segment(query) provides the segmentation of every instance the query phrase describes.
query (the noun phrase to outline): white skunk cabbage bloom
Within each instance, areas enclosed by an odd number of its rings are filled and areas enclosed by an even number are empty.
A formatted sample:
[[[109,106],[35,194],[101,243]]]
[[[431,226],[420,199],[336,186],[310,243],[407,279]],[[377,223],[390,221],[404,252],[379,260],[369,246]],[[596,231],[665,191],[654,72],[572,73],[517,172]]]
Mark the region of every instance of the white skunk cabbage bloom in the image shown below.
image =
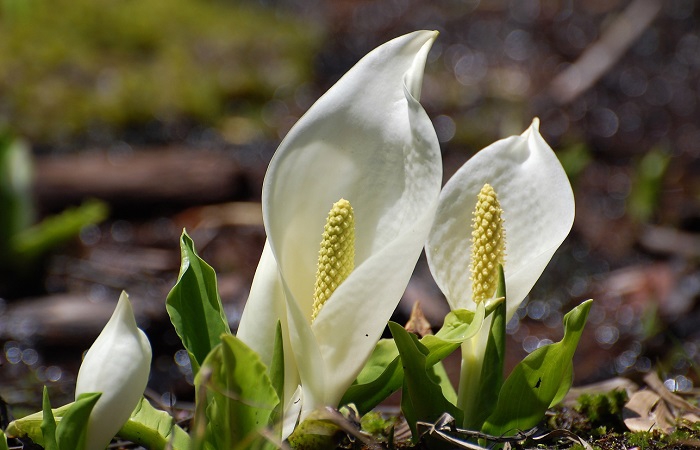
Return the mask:
[[[92,410],[88,423],[85,450],[104,450],[115,435],[126,422],[144,393],[149,376],[152,353],[150,343],[144,332],[137,327],[132,307],[127,294],[122,292],[114,313],[84,357],[77,377],[75,394],[76,398],[81,394],[98,392],[102,394]]]
[[[488,300],[478,285],[474,293],[473,282],[481,269],[486,276],[481,281],[490,285],[489,295],[493,296],[495,288],[492,266],[476,270],[472,255],[487,255],[493,251],[494,261],[503,265],[506,289],[506,320],[510,320],[570,231],[574,218],[574,197],[569,181],[555,154],[538,132],[539,120],[535,119],[530,127],[520,136],[512,136],[494,143],[479,152],[460,168],[443,188],[436,217],[426,245],[427,259],[434,278],[452,309],[475,310],[478,302]],[[480,371],[489,328],[485,325],[476,337],[464,343],[462,347],[463,362],[459,396],[460,407],[468,409],[469,386],[474,387]],[[484,231],[473,229],[474,212],[480,192],[482,200],[486,196],[498,196],[492,202],[495,222],[491,224],[501,235],[505,234],[504,241],[492,246],[479,239]],[[475,239],[488,249],[472,249]]]
[[[563,168],[552,150],[538,132],[539,120],[535,119],[530,127],[520,136],[512,136],[494,143],[479,152],[459,169],[443,188],[437,213],[426,247],[426,253],[431,271],[452,309],[461,308],[475,310],[470,272],[472,237],[472,217],[479,193],[486,183],[492,186],[500,203],[505,231],[505,261],[504,268],[507,298],[507,319],[511,318],[542,273],[556,251],[571,230],[575,213],[573,192]]]
[[[262,255],[238,331],[238,337],[260,354],[266,363],[270,363],[275,326],[278,320],[282,323],[285,345],[285,401],[290,404],[300,400],[292,395],[301,383],[302,420],[313,409],[324,406],[336,406],[365,363],[402,296],[428,234],[436,210],[442,175],[440,149],[432,123],[418,101],[427,54],[437,35],[435,31],[418,31],[395,39],[379,47],[364,57],[309,109],[285,137],[270,163],[263,186],[263,216],[268,239]],[[316,283],[319,252],[327,217],[331,227],[346,216],[351,207],[355,224],[347,229],[348,239],[354,239],[354,251],[348,249],[343,258],[346,275],[325,285]],[[314,302],[318,291],[324,300]],[[334,220],[338,208],[343,209]]]

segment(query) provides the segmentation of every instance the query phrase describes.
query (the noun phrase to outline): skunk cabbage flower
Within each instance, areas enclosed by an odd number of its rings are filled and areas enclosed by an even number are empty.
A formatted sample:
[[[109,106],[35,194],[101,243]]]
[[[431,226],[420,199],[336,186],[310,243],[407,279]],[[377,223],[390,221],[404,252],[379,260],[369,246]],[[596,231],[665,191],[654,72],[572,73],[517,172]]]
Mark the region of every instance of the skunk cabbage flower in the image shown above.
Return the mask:
[[[425,59],[438,32],[421,30],[392,40],[369,53],[312,106],[286,136],[271,161],[263,184],[263,217],[268,240],[263,251],[237,336],[261,355],[264,362],[270,363],[276,323],[281,321],[285,343],[285,402],[289,402],[299,383],[302,389],[302,420],[313,408],[336,405],[365,363],[402,296],[428,234],[434,216],[441,183],[441,161],[438,141],[432,124],[419,102]],[[353,245],[339,245],[338,254],[328,252],[337,240]]]
[[[512,136],[494,143],[479,152],[458,170],[443,188],[436,217],[426,245],[426,253],[431,272],[452,309],[466,309],[474,311],[478,302],[485,301],[494,296],[497,265],[503,264],[506,289],[506,321],[510,319],[540,276],[548,263],[571,229],[574,218],[574,199],[569,181],[555,154],[538,132],[539,122],[536,118],[530,127],[521,136]],[[464,409],[468,402],[469,386],[475,386],[474,374],[480,373],[482,357],[489,328],[485,325],[479,335],[463,344],[462,349],[463,362],[458,405]],[[473,261],[474,255],[484,261]],[[479,223],[471,227],[477,216]],[[486,237],[498,238],[491,242]]]
[[[144,332],[137,327],[132,307],[127,294],[122,292],[114,313],[86,354],[79,370],[76,383],[75,398],[84,393],[102,393],[89,416],[85,450],[104,450],[115,435],[128,419],[144,393],[149,376],[152,352],[150,344]]]

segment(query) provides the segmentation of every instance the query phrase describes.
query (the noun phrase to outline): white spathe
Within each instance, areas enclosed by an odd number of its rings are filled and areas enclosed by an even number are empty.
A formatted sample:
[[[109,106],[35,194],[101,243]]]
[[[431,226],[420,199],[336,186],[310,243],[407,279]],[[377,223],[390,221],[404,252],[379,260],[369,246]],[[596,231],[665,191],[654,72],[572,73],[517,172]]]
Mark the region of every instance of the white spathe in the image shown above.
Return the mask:
[[[452,309],[462,308],[475,311],[470,274],[472,216],[480,189],[487,183],[494,188],[503,211],[506,244],[504,268],[507,300],[507,320],[511,318],[540,276],[557,249],[571,230],[575,212],[573,192],[564,170],[555,154],[539,133],[539,119],[534,119],[531,126],[521,135],[499,140],[480,151],[459,169],[443,188],[437,213],[426,247],[426,254],[433,277],[445,296]]]
[[[84,357],[77,377],[75,394],[76,398],[83,393],[103,393],[91,412],[88,425],[85,450],[104,450],[115,435],[126,422],[143,395],[149,377],[152,351],[147,337],[137,326],[131,304],[126,293],[122,292],[114,313]]]
[[[285,342],[285,405],[300,382],[302,387],[303,417],[314,408],[336,405],[363,366],[402,296],[429,231],[437,205],[442,173],[439,145],[432,123],[418,101],[427,54],[438,33],[434,31],[418,31],[395,39],[377,48],[362,59],[313,105],[289,132],[272,159],[263,184],[263,217],[268,238],[239,327],[238,337],[260,354],[266,364],[271,360],[274,331],[277,321],[281,321]],[[355,211],[356,233],[355,269],[333,294],[312,324],[311,317],[318,251],[327,214],[333,204],[342,198],[348,199]]]

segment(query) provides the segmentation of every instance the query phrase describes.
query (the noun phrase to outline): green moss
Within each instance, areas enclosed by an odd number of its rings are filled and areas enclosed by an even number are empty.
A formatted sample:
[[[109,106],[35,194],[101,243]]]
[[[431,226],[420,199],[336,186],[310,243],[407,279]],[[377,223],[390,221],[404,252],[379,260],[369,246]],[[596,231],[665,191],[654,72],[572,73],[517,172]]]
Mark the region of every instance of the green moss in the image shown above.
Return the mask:
[[[84,132],[89,125],[96,124],[116,129],[157,119],[165,122],[182,118],[208,124],[214,124],[228,108],[259,110],[261,102],[271,99],[279,86],[298,85],[310,77],[311,60],[321,41],[318,27],[249,3],[208,0],[5,0],[0,6],[0,120],[31,139],[50,140]]]
[[[625,433],[625,436],[630,445],[638,447],[642,450],[649,448],[653,443],[653,433],[644,431],[644,432]]]
[[[604,394],[583,394],[577,400],[577,404],[574,409],[588,419],[591,429],[603,427],[599,431],[601,435],[612,429],[615,430],[626,429],[622,420],[622,411],[628,399],[626,391],[622,390],[615,390]]]
[[[375,411],[370,411],[361,418],[360,422],[362,430],[380,441],[385,441],[392,433],[393,428],[395,428],[398,423],[398,418],[394,417],[386,417],[380,413]]]

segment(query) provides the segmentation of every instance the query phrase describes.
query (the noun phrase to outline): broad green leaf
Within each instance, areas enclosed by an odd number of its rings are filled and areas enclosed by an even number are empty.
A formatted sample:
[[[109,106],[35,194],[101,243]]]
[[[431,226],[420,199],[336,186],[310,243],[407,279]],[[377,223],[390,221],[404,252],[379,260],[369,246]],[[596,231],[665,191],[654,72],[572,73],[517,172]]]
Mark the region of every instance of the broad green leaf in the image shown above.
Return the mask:
[[[259,356],[235,336],[227,334],[221,336],[221,342],[205,360],[195,380],[195,385],[198,395],[197,402],[206,402],[205,417],[195,417],[195,427],[204,420],[206,424],[206,430],[204,448],[216,450],[221,449],[242,449],[272,446],[259,432],[264,428],[270,426],[273,412],[280,400],[269,377],[267,368],[260,360]]]
[[[551,408],[555,406],[564,400],[570,389],[573,383],[573,362],[571,361],[567,366],[562,377],[562,382],[560,386],[559,390],[548,407]]]
[[[222,334],[231,334],[218,292],[215,271],[202,259],[196,253],[192,240],[184,230],[180,240],[181,252],[181,262],[180,273],[176,284],[167,296],[166,308],[174,327],[190,357],[193,373],[196,374],[204,360],[213,348],[219,343],[219,339]]]
[[[0,450],[9,450],[9,447],[7,442],[7,438],[4,432],[0,428]]]
[[[443,326],[435,335],[426,335],[421,339],[421,343],[429,349],[428,364],[433,365],[448,356],[462,344],[466,340],[472,337],[478,332],[482,325],[486,311],[483,305],[479,304],[476,313],[464,309],[452,311],[446,316]]]
[[[398,349],[393,339],[380,339],[362,370],[358,375],[356,380],[348,389],[341,400],[340,405],[354,404],[361,416],[371,410],[386,398],[401,387],[403,380],[403,370],[400,362]]]
[[[474,319],[479,313],[479,311],[476,312],[464,309],[457,309],[449,312],[445,317],[442,328],[434,335],[444,340],[464,340],[476,333],[472,329],[474,324],[479,323],[479,321]],[[482,307],[481,317],[482,321],[486,311]],[[474,325],[478,330],[479,326]]]
[[[120,430],[117,435],[125,439],[145,447],[151,450],[161,450],[168,448],[175,450],[188,450],[190,446],[190,439],[188,434],[180,427],[175,422],[172,416],[164,411],[155,409],[148,400],[142,398],[132,413],[130,418]]]
[[[564,316],[564,336],[561,341],[538,348],[521,361],[506,380],[501,390],[495,410],[484,425],[482,432],[494,435],[512,435],[521,430],[530,429],[542,420],[546,411],[556,398],[560,398],[565,387],[567,391],[571,383],[570,373],[566,369],[570,364],[579,341],[591,306],[591,300],[587,300]]]
[[[389,327],[399,351],[404,372],[404,378],[402,396],[402,411],[412,431],[414,437],[417,436],[416,424],[419,420],[423,421],[434,422],[444,413],[448,412],[459,421],[463,420],[461,412],[445,398],[440,385],[440,381],[428,361],[429,349],[418,340],[417,336],[407,331],[401,326],[393,322],[389,322]]]
[[[45,450],[58,450],[58,446],[56,438],[56,421],[52,411],[47,387],[45,385],[43,389],[42,410],[43,416],[41,426],[43,441],[43,446]]]
[[[471,394],[474,398],[469,413],[465,410],[464,428],[478,431],[495,408],[503,382],[505,351],[506,319],[506,287],[503,267],[499,264],[499,281],[496,294],[497,298],[505,299],[497,303],[491,315],[491,320],[485,322],[489,327],[480,375],[475,389]]]
[[[338,405],[354,404],[361,414],[368,412],[403,385],[403,370],[396,345],[393,339],[382,339],[378,343],[354,383],[350,386]],[[428,349],[427,366],[433,367],[433,371],[446,398],[450,401],[456,401],[456,393],[440,361],[456,350],[462,342],[475,334],[478,330],[485,314],[484,307],[476,312],[476,321],[474,312],[466,310],[451,311],[446,317],[442,329],[435,335],[424,336],[421,341]]]
[[[65,413],[56,428],[56,435],[59,450],[81,450],[85,448],[85,443],[90,413],[102,394],[100,393],[88,393],[81,394]]]
[[[432,366],[434,373],[437,378],[443,394],[447,400],[451,403],[456,405],[457,401],[457,393],[454,388],[442,361],[438,361],[437,363]]]
[[[339,405],[354,403],[361,414],[368,412],[390,395],[401,387],[403,382],[403,370],[396,345],[393,339],[382,339],[377,344],[373,352],[353,385],[349,387]],[[427,358],[427,366],[432,367],[446,398],[451,401],[456,400],[456,394],[440,362],[460,346],[462,342],[477,333],[483,321],[486,310],[482,307],[477,310],[476,314],[465,309],[453,311],[446,316],[443,326],[436,335],[426,335],[420,341],[429,351]]]

